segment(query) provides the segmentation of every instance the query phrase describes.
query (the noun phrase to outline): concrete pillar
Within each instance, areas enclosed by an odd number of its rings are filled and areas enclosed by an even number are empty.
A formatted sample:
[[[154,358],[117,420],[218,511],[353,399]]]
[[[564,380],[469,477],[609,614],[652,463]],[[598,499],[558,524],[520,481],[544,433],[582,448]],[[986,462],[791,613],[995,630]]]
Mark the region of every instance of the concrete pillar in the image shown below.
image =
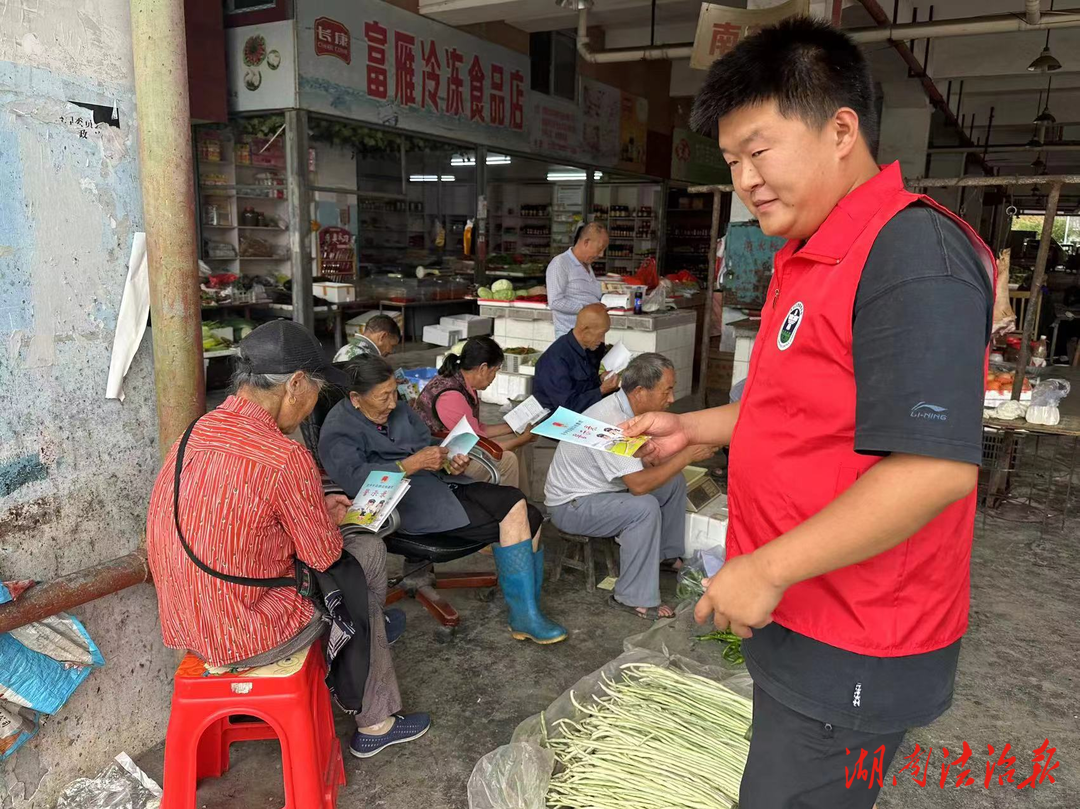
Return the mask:
[[[142,195],[147,238],[154,368],[160,453],[163,457],[190,423],[205,411],[205,389],[201,332],[201,318],[190,114],[189,103],[184,0],[131,0],[131,19]]]
[[[285,135],[288,208],[291,225],[290,236],[291,262],[293,270],[292,285],[293,319],[314,331],[314,320],[312,283],[313,271],[312,267],[310,194],[308,188],[309,151],[308,146],[308,118],[306,110],[286,110],[285,115],[286,130]]]

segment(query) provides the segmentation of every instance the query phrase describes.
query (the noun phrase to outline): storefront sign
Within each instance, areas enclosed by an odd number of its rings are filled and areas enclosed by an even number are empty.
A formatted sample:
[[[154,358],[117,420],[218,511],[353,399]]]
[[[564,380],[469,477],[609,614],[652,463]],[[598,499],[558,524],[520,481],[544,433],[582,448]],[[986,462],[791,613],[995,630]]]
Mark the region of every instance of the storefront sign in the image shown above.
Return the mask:
[[[507,148],[527,148],[529,143],[525,117],[529,77],[528,57],[377,0],[330,0],[297,3],[297,28],[300,106],[313,111],[380,123],[408,130]],[[345,31],[349,42],[347,59],[337,48],[337,38]]]
[[[715,61],[734,48],[740,40],[752,34],[761,28],[778,22],[792,16],[809,14],[809,0],[788,0],[779,5],[763,9],[740,9],[718,4],[702,3],[691,59],[691,68],[706,69]]]
[[[279,22],[228,29],[226,35],[230,111],[270,110],[296,107],[295,77],[297,68],[292,21]]]
[[[697,134],[689,130],[675,128],[673,132],[673,141],[671,171],[671,179],[700,184],[725,184],[731,182],[731,175],[715,140]]]
[[[314,21],[315,41],[315,52],[317,56],[332,56],[340,59],[347,64],[351,64],[351,39],[349,29],[341,23],[326,17],[319,17]]]
[[[581,86],[581,104],[583,153],[586,159],[600,166],[614,166],[618,163],[621,139],[615,136],[620,132],[622,111],[622,93],[617,89],[605,84],[590,80],[583,80]]]

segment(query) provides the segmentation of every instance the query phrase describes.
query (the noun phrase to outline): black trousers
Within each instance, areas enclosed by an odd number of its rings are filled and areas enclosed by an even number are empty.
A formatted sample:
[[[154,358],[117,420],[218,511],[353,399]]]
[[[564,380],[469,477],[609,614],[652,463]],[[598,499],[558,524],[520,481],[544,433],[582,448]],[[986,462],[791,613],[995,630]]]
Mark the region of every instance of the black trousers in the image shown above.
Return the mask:
[[[875,734],[839,727],[813,719],[785,706],[754,685],[753,728],[749,756],[741,785],[739,801],[739,809],[872,809],[879,791],[877,778],[852,779],[862,749],[868,751],[863,763],[864,772],[873,772],[878,749],[884,747],[879,771],[882,781],[906,732]]]

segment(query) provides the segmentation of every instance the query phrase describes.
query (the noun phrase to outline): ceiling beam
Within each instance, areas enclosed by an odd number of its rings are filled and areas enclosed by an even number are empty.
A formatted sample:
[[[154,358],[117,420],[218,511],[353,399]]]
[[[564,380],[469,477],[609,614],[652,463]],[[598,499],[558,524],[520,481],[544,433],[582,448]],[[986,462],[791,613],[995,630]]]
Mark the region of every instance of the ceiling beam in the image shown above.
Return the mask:
[[[944,97],[935,85],[933,80],[905,42],[896,40],[889,40],[889,44],[893,47],[919,80],[931,104],[940,111],[950,126],[956,131],[961,145],[973,147],[976,145],[964,130]],[[876,0],[857,0],[879,26],[888,26],[892,22]],[[979,153],[973,153],[970,158],[976,161],[986,175],[994,175],[993,169]]]

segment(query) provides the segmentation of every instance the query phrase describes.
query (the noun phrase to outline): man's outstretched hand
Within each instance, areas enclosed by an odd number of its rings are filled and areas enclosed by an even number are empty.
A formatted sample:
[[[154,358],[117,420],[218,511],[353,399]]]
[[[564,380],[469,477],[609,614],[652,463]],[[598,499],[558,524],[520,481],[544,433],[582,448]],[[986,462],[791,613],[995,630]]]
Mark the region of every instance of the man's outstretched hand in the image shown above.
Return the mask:
[[[637,456],[650,465],[664,461],[687,447],[690,443],[680,416],[672,413],[658,411],[642,414],[619,425],[627,437],[642,435],[648,435],[652,438],[638,451]]]
[[[706,590],[705,595],[696,604],[694,613],[697,623],[703,624],[712,616],[715,626],[721,631],[729,628],[735,634],[743,638],[752,637],[752,628],[761,628],[772,622],[772,612],[781,599],[785,588],[769,581],[760,563],[761,558],[749,553],[729,559],[713,577],[703,580]]]

